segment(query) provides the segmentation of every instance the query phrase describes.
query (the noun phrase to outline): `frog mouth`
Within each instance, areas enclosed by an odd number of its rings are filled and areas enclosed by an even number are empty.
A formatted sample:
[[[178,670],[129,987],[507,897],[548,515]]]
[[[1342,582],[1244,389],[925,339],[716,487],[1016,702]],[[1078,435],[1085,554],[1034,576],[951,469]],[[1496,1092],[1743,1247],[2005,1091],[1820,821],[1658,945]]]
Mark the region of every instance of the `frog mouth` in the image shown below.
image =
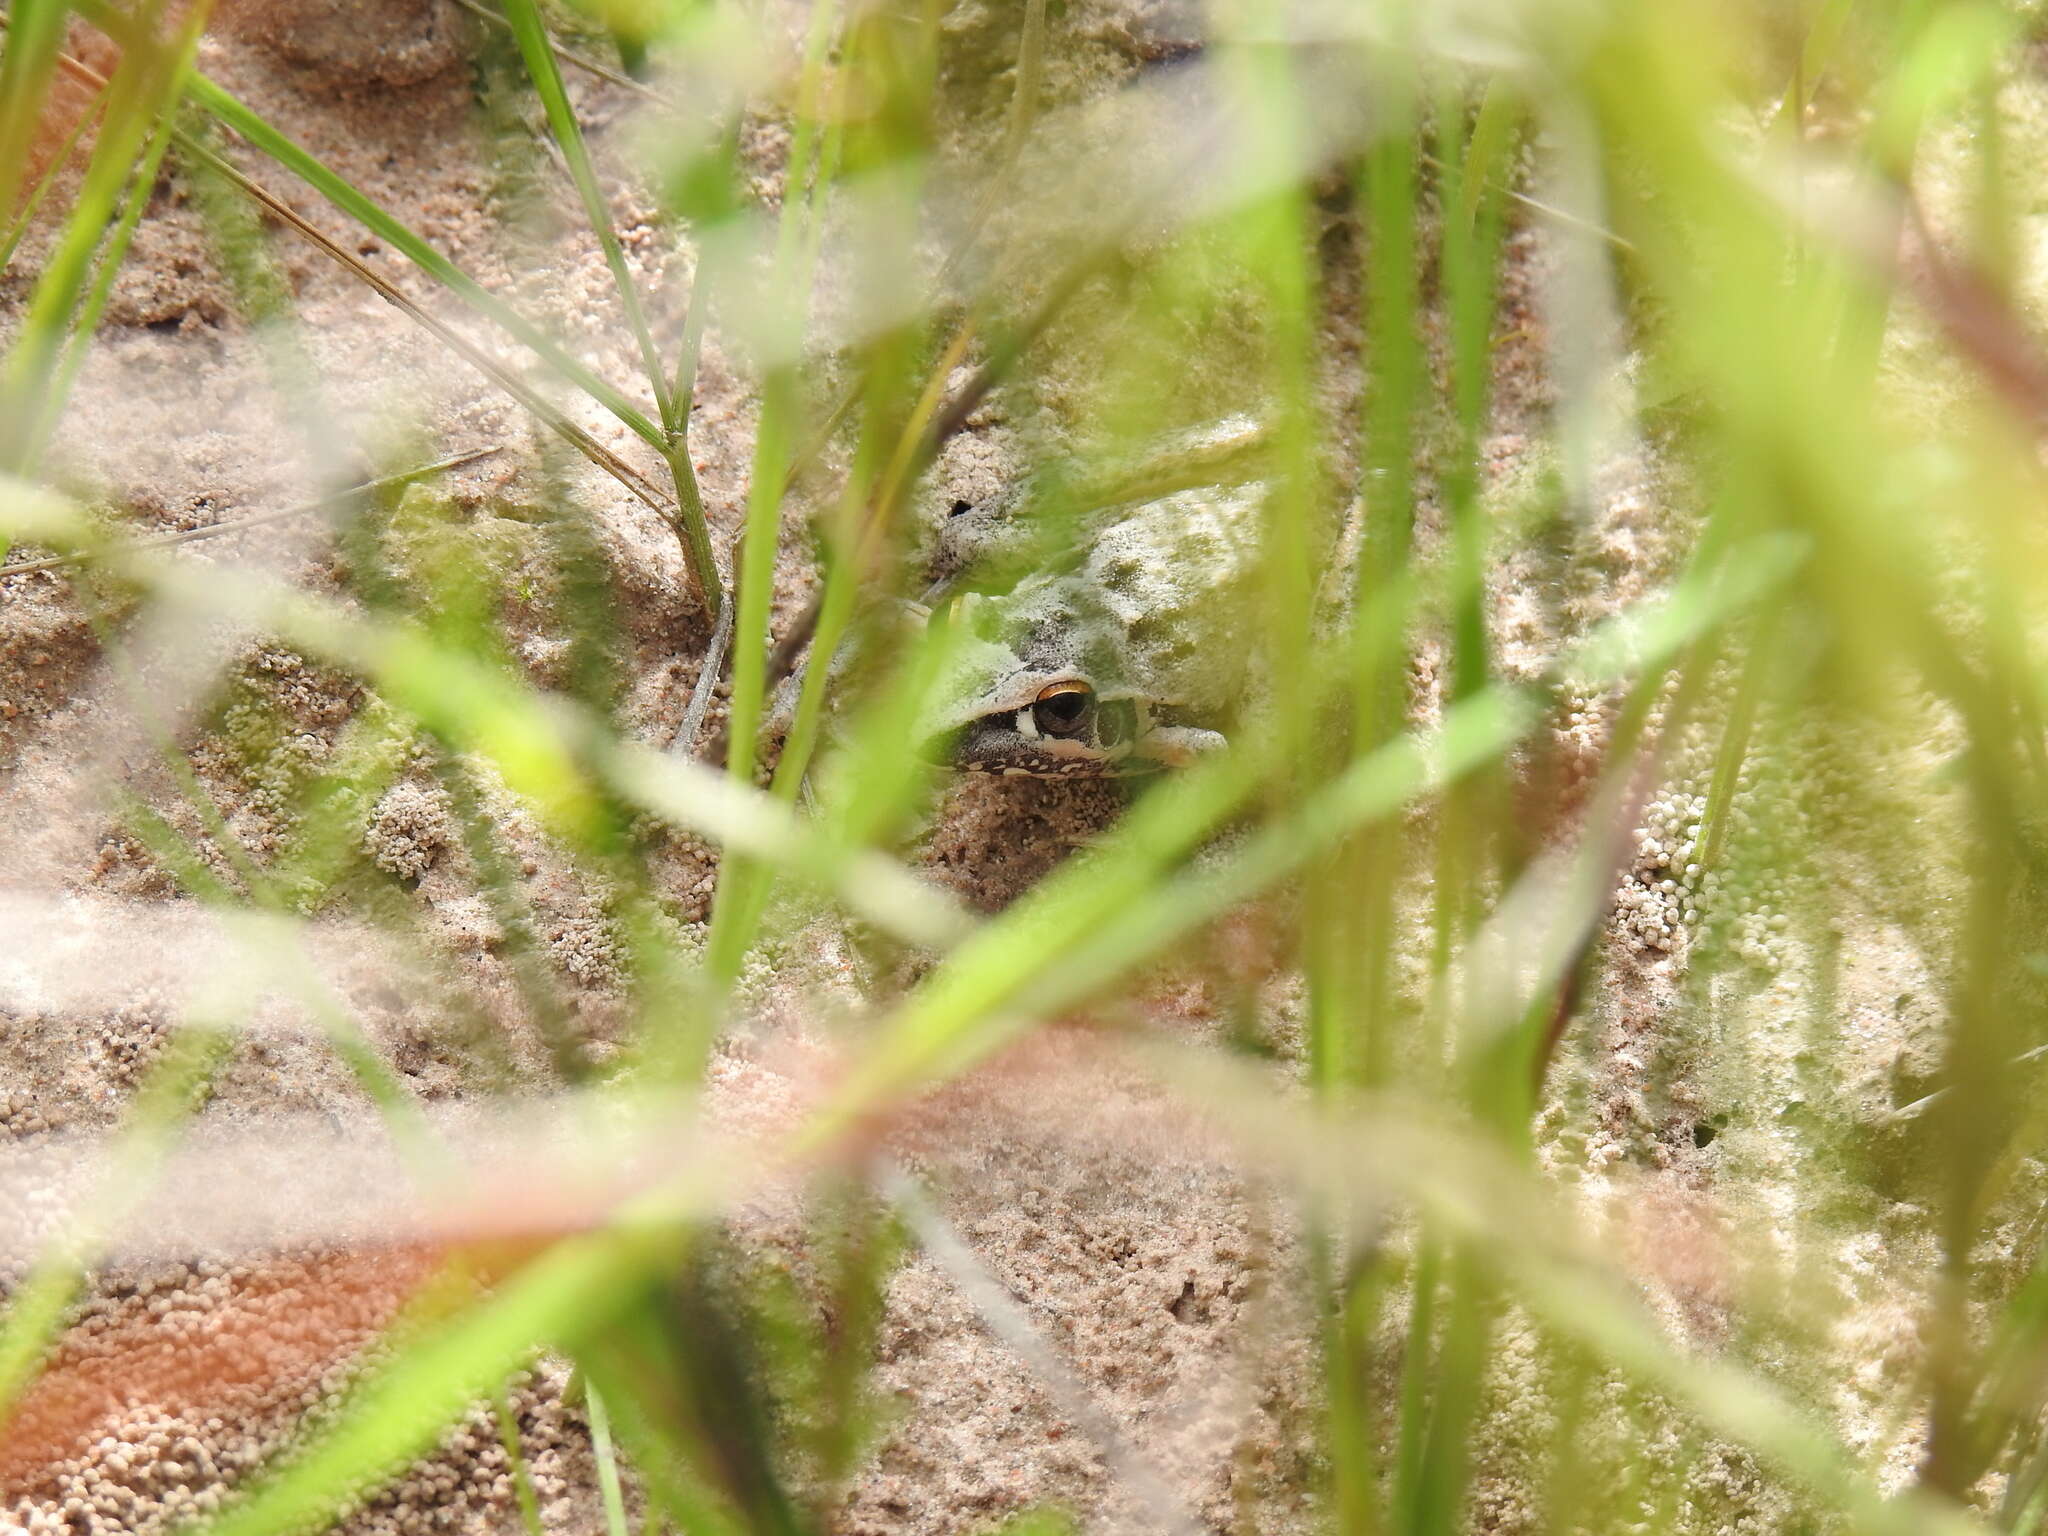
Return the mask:
[[[1114,777],[1150,774],[1164,767],[1160,762],[1127,754],[1115,757],[1092,753],[1052,754],[1000,727],[991,729],[972,727],[959,735],[937,761],[958,771],[1050,779]]]

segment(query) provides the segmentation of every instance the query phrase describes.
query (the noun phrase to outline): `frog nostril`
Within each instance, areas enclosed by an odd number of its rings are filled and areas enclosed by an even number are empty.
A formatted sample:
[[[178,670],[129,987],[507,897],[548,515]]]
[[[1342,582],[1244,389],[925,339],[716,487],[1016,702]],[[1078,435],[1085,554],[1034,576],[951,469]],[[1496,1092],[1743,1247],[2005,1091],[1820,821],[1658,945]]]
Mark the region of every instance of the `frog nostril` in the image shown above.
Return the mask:
[[[973,504],[965,499],[956,499],[951,504],[948,515],[950,517],[958,517],[973,510]]]

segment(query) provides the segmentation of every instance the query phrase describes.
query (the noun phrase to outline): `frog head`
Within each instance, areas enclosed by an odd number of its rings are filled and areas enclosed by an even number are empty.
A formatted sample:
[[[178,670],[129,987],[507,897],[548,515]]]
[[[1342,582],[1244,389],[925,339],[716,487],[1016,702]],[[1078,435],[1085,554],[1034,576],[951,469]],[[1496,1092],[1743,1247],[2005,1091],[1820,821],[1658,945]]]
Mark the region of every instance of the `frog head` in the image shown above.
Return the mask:
[[[931,625],[943,628],[947,668],[920,729],[923,756],[963,770],[1047,778],[1126,776],[1186,765],[1226,744],[1223,736],[1198,724],[1230,718],[1241,703],[1257,631],[1243,601],[1257,552],[1266,485],[1252,479],[1192,485],[1122,501],[1105,498],[1062,530],[1038,520],[1029,493],[1008,492],[974,508],[958,502],[942,528]],[[942,600],[965,583],[982,588]]]
[[[951,667],[923,730],[926,757],[961,770],[1043,778],[1128,776],[1186,764],[1225,744],[1219,733],[1161,719],[1171,702],[1154,696],[1117,620],[1083,573],[1065,576],[1035,574],[1001,597],[970,593],[955,599],[933,622],[948,625]]]

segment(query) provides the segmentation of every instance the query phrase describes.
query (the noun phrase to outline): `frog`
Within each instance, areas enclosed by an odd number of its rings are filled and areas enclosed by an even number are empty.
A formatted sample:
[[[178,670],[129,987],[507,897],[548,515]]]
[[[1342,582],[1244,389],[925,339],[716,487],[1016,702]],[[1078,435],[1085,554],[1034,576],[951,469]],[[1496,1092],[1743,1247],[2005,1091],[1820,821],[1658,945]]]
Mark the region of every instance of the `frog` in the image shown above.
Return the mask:
[[[1102,505],[1078,520],[1067,557],[1018,573],[1015,551],[1039,533],[1029,493],[1008,492],[982,507],[956,506],[941,540],[941,562],[956,568],[927,594],[928,623],[945,631],[948,667],[920,722],[921,751],[928,760],[959,771],[1041,779],[1128,778],[1190,766],[1228,746],[1220,729],[1241,696],[1252,651],[1248,605],[1237,600],[1256,555],[1267,485],[1253,480],[1181,487]],[[974,590],[976,571],[996,570],[995,590]]]

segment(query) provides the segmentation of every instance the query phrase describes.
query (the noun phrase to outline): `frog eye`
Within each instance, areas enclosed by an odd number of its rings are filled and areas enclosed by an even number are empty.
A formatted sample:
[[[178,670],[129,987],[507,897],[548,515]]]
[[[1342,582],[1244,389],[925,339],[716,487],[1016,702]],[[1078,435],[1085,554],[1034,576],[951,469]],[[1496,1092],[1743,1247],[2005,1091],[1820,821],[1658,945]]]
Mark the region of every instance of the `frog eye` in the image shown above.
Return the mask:
[[[1048,736],[1069,737],[1079,734],[1087,725],[1093,709],[1093,691],[1087,683],[1079,681],[1053,683],[1041,690],[1032,706],[1032,719],[1041,732]]]

